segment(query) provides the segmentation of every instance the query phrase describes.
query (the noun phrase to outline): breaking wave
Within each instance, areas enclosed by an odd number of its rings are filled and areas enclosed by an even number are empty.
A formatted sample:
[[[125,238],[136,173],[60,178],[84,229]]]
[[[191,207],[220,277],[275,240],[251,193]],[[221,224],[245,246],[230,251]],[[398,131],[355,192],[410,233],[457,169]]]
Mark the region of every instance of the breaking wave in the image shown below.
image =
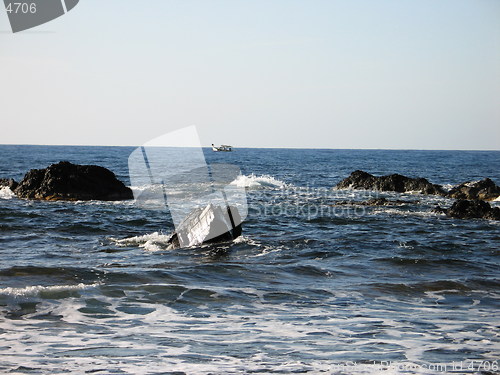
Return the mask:
[[[254,174],[249,175],[239,175],[235,180],[231,182],[231,185],[253,189],[269,188],[274,189],[282,189],[288,186],[287,184],[269,175],[263,175],[257,176]]]
[[[28,286],[20,288],[8,287],[4,288],[0,288],[0,295],[21,296],[37,296],[41,293],[49,293],[68,292],[82,290],[98,286],[100,283],[88,284],[80,283],[76,285],[62,285],[44,286],[40,285]]]
[[[138,246],[146,250],[151,251],[157,251],[166,249],[168,247],[170,238],[172,236],[168,235],[162,234],[158,232],[153,233],[121,239],[110,238],[116,245],[125,247],[132,246]]]
[[[11,199],[15,197],[15,195],[13,191],[8,187],[4,187],[0,188],[0,199]]]

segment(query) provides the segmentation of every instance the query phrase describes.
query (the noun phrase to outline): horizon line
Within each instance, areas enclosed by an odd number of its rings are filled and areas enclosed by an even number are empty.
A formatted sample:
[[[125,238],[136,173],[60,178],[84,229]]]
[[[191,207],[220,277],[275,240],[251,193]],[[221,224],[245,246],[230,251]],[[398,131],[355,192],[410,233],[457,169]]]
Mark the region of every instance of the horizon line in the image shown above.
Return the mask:
[[[447,149],[425,148],[362,148],[339,148],[317,147],[250,147],[246,146],[236,147],[232,146],[234,150],[241,149],[279,149],[288,150],[292,149],[301,150],[369,150],[378,151],[376,150],[385,151],[475,151],[496,152],[500,151],[500,149]],[[0,146],[39,146],[62,147],[126,147],[135,148],[143,146],[141,145],[95,145],[73,144],[40,144],[22,143],[18,144],[14,143],[8,143],[4,144],[0,143]],[[211,148],[211,145],[203,145],[202,148]],[[182,147],[183,148],[196,148],[199,146],[192,146]],[[161,146],[146,146],[149,147],[163,147]],[[170,148],[174,146],[166,146]]]

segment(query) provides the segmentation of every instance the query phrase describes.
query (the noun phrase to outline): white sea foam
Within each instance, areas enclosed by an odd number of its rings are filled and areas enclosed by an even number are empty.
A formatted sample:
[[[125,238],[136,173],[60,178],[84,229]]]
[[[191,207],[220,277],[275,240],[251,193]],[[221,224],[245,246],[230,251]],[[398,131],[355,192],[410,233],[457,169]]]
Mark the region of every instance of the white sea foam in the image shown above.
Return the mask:
[[[443,185],[442,186],[443,190],[447,191],[447,192],[451,190],[454,187],[458,185],[449,184],[445,184]]]
[[[393,215],[398,215],[408,217],[408,216],[429,217],[433,217],[441,214],[437,214],[429,210],[430,211],[414,211],[400,210],[393,208],[388,208],[378,207],[368,214],[370,215],[377,215],[383,213]]]
[[[168,249],[170,244],[171,235],[162,234],[158,232],[154,232],[154,233],[137,236],[130,237],[122,239],[108,238],[116,244],[116,245],[121,247],[136,246],[143,248],[148,251],[159,251]],[[249,243],[247,244],[258,246],[258,244],[253,240],[245,236],[241,236],[234,240],[234,243]]]
[[[482,180],[478,180],[474,181],[470,181],[463,184],[468,187],[472,187],[476,184],[480,182]]]
[[[158,251],[166,249],[168,247],[171,236],[162,234],[158,232],[153,233],[121,239],[110,238],[110,240],[114,241],[116,245],[125,247],[130,246],[138,246],[143,248],[148,251]]]
[[[286,188],[287,184],[269,175],[265,175],[257,176],[254,174],[249,175],[239,175],[235,180],[230,183],[239,187],[243,187],[251,189],[271,188],[274,189],[281,189]]]
[[[134,200],[127,200],[107,201],[95,200],[83,201],[79,200],[81,201],[59,201],[52,202],[50,203],[68,204],[83,205],[108,206],[130,206],[134,204]]]
[[[156,184],[148,184],[150,185],[130,186],[130,188],[133,192],[134,196],[137,197],[143,194],[154,199],[158,197],[163,196],[163,192],[162,185]],[[140,198],[143,199],[145,198]]]
[[[55,304],[51,301],[44,301],[37,309],[37,313],[60,317],[65,323],[47,326],[46,322],[37,326],[37,321],[25,319],[15,320],[8,319],[0,320],[0,328],[4,330],[3,339],[4,367],[15,370],[19,366],[18,361],[22,356],[24,366],[36,368],[45,373],[84,372],[102,368],[109,372],[144,374],[167,370],[198,374],[221,373],[268,373],[272,371],[344,374],[430,374],[447,372],[431,371],[428,367],[438,365],[425,362],[425,352],[429,350],[444,350],[458,352],[480,350],[489,358],[495,358],[498,353],[494,331],[497,317],[491,315],[491,311],[481,309],[479,304],[466,306],[444,317],[441,306],[435,303],[441,292],[429,293],[424,300],[417,299],[400,309],[400,300],[395,299],[392,313],[398,311],[392,318],[376,304],[362,307],[358,303],[339,310],[319,305],[294,310],[289,302],[272,304],[266,300],[267,291],[251,288],[226,288],[213,285],[209,288],[219,295],[229,297],[235,292],[244,293],[254,301],[249,304],[229,304],[222,310],[205,310],[203,315],[195,316],[161,304],[134,302],[137,306],[153,307],[153,311],[141,316],[121,310],[122,301],[115,298],[99,296],[99,300],[107,305],[111,316],[95,319],[91,313],[81,311],[86,304],[75,299],[66,299]],[[405,356],[397,362],[371,362],[366,364],[348,361],[363,350],[371,350],[371,356],[381,359],[388,358],[387,345]],[[431,331],[413,329],[412,321],[419,316],[425,317],[425,321],[436,328]],[[481,322],[482,330],[464,331],[464,326]],[[297,359],[293,353],[302,353],[305,359]],[[248,351],[247,357],[238,352],[240,348]],[[330,302],[345,296],[335,294]],[[199,289],[201,285],[189,285],[189,288]],[[249,350],[255,342],[260,343]],[[250,308],[251,314],[244,313]]]
[[[243,235],[242,235],[233,240],[234,245],[235,244],[241,244],[243,243],[248,244],[252,246],[261,246],[257,241],[247,236]]]
[[[15,195],[13,191],[8,187],[1,187],[0,190],[0,199],[11,199],[15,197]]]
[[[21,288],[14,288],[12,287],[0,288],[0,295],[23,296],[34,296],[38,295],[42,292],[52,292],[73,291],[82,290],[94,287],[100,284],[97,283],[91,284],[85,284],[81,283],[76,285],[61,285],[45,286],[39,285],[29,286]]]
[[[151,240],[156,241],[167,241],[171,237],[168,235],[163,235],[158,232],[154,232],[154,233],[137,236],[130,237],[122,239],[109,238],[114,242],[119,245],[125,246],[136,245],[141,245]]]

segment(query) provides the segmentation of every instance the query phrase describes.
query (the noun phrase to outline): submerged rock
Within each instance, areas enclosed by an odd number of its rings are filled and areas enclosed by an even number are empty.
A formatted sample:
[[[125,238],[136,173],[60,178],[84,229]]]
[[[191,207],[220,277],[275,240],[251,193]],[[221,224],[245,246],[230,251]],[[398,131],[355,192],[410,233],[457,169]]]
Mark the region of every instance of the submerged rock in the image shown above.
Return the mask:
[[[440,185],[430,183],[426,178],[411,178],[398,174],[394,174],[378,177],[357,169],[348,177],[337,184],[336,189],[359,189],[368,190],[391,191],[403,193],[404,192],[418,192],[423,194],[442,195],[447,195]]]
[[[444,209],[438,206],[433,211],[437,213],[443,213],[450,217],[462,219],[482,218],[483,219],[500,220],[500,208],[496,207],[491,207],[490,203],[480,200],[456,200],[450,208]]]
[[[174,249],[184,247],[200,246],[206,244],[231,241],[240,236],[242,232],[241,219],[238,210],[234,207],[229,207],[223,208],[210,204],[203,208],[198,208],[191,212],[188,216],[176,229],[171,235],[169,241],[169,249]]]
[[[104,167],[92,165],[78,165],[63,161],[52,165],[44,169],[34,169],[28,172],[15,190],[15,194],[21,198],[55,201],[56,200],[98,200],[111,201],[133,199],[132,191],[116,178],[115,174]]]
[[[453,188],[447,193],[450,198],[460,199],[477,200],[475,199],[484,200],[494,200],[500,196],[500,186],[497,186],[491,179],[487,178],[480,181],[472,182],[465,182]]]
[[[6,179],[2,178],[1,180],[0,178],[0,188],[3,187],[9,187],[10,189],[10,190],[14,191],[14,190],[18,185],[18,184],[15,180],[11,179]]]

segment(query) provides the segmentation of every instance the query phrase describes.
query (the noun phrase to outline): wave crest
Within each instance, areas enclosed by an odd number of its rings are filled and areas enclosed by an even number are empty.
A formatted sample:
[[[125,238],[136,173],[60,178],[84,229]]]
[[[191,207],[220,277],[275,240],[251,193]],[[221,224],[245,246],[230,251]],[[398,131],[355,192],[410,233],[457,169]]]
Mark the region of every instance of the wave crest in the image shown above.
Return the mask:
[[[45,292],[56,292],[73,291],[82,290],[100,285],[98,283],[90,284],[85,284],[81,283],[76,285],[59,285],[47,286],[37,285],[24,287],[20,288],[8,287],[4,288],[0,288],[0,295],[23,296],[35,296]]]
[[[0,199],[11,199],[15,197],[15,196],[14,192],[8,187],[6,186],[0,188]]]
[[[231,184],[239,187],[243,187],[251,189],[260,189],[265,188],[278,189],[283,189],[288,185],[272,176],[268,175],[263,175],[257,176],[254,174],[250,175],[239,175]]]
[[[138,246],[143,248],[149,251],[157,251],[165,249],[168,247],[171,235],[165,235],[158,232],[153,233],[139,236],[137,236],[121,239],[110,238],[116,245],[125,247],[130,246]]]

